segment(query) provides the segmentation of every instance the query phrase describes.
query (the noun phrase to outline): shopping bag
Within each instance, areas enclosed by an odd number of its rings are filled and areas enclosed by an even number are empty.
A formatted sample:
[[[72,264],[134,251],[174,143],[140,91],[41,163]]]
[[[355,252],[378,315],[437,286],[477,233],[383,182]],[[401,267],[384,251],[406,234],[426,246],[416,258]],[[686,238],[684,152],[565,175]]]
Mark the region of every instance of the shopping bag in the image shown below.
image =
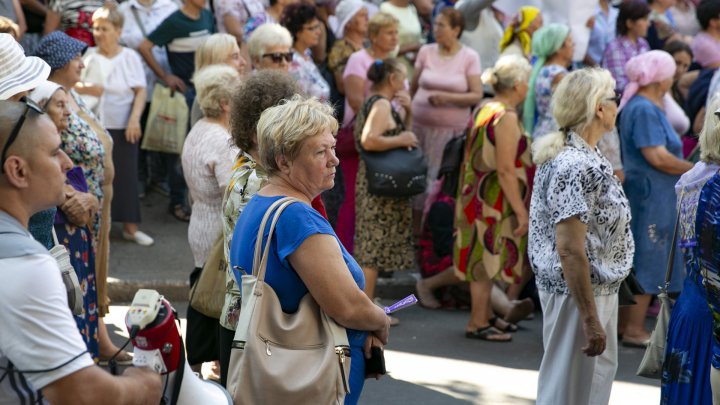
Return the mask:
[[[185,98],[181,92],[173,91],[169,88],[157,83],[154,88],[149,114],[141,146],[143,150],[177,154],[181,153],[187,130],[189,110],[186,103]]]

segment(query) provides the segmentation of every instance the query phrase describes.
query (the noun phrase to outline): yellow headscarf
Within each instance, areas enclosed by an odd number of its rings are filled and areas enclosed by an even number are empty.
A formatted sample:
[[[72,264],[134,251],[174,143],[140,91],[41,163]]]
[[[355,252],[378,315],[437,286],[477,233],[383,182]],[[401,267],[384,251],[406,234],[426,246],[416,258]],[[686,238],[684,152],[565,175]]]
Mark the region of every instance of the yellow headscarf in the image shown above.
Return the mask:
[[[508,26],[505,31],[502,39],[500,42],[500,51],[503,52],[507,46],[511,44],[516,37],[518,38],[523,49],[524,55],[529,55],[532,47],[531,37],[526,31],[529,26],[540,13],[540,9],[532,6],[523,6],[513,20]]]

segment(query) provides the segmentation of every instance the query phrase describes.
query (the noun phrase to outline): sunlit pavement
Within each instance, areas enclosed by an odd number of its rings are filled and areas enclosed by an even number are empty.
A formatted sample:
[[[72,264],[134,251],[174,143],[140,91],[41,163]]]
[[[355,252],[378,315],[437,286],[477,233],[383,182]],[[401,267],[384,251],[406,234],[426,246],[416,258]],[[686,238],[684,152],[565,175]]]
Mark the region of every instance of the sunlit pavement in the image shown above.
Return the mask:
[[[469,312],[461,311],[433,311],[415,307],[399,313],[401,324],[391,330],[391,343],[386,349],[386,362],[389,375],[379,381],[367,380],[361,400],[362,404],[533,404],[537,387],[537,372],[542,354],[541,327],[539,312],[533,320],[521,323],[522,329],[515,334],[513,343],[493,343],[464,339],[463,328]],[[659,381],[634,376],[634,372],[642,356],[642,350],[621,347],[619,349],[620,366],[613,387],[610,404],[627,405],[658,404],[660,396]],[[106,322],[116,344],[123,343],[128,336],[123,324],[123,317],[127,310],[127,306],[113,306]],[[185,326],[184,316],[187,302],[172,303],[182,318],[183,331]]]

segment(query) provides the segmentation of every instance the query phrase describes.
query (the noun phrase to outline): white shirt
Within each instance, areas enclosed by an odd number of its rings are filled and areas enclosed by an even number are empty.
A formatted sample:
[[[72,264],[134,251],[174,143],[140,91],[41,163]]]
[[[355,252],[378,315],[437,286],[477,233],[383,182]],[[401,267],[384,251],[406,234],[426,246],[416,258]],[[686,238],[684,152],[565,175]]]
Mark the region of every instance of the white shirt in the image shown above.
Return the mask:
[[[129,48],[123,47],[119,53],[110,59],[102,55],[95,46],[87,50],[83,58],[86,67],[83,72],[83,76],[100,66],[106,66],[107,73],[102,84],[105,89],[100,99],[97,111],[102,124],[107,129],[125,129],[127,126],[135,96],[133,89],[146,87],[146,79],[142,59],[137,52]]]
[[[564,277],[556,244],[556,224],[575,215],[587,226],[585,242],[590,268],[591,282],[594,295],[601,296],[617,293],[620,284],[628,274],[633,263],[634,243],[630,227],[631,214],[628,201],[619,181],[613,174],[611,165],[601,154],[597,148],[593,150],[578,134],[570,133],[564,146],[557,156],[541,164],[537,169],[530,206],[528,252],[538,289],[553,294],[566,295],[570,293]]]
[[[64,377],[94,364],[83,341],[68,307],[67,298],[57,264],[51,256],[43,254],[4,259],[0,259],[0,276],[3,280],[0,286],[0,358],[0,405],[14,405],[20,403],[19,394],[26,398],[27,403],[31,397],[38,398],[36,391]],[[3,380],[2,376],[7,371],[8,361],[12,362],[16,370],[43,370],[58,367],[56,370],[39,373],[28,373],[8,375]],[[21,382],[24,377],[28,384],[24,387]]]
[[[172,0],[156,0],[148,7],[143,6],[136,0],[131,0],[120,3],[118,7],[124,18],[123,30],[120,39],[123,44],[132,49],[137,50],[141,42],[160,25],[162,21],[179,8],[178,3]],[[167,50],[163,47],[153,46],[152,52],[155,59],[165,71],[169,72],[170,68],[167,57]],[[148,103],[151,99],[154,86],[157,80],[156,76],[144,61],[142,61],[145,72],[146,79],[147,97]],[[139,25],[132,10],[137,10],[138,17],[142,25],[142,30]]]

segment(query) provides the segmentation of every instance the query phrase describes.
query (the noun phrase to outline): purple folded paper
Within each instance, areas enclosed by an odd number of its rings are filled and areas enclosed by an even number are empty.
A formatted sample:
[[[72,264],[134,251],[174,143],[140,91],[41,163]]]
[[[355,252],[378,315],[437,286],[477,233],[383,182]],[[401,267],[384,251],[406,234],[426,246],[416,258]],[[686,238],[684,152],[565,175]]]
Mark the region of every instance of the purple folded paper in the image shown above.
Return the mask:
[[[388,307],[384,307],[385,314],[390,314],[397,311],[411,306],[417,303],[418,301],[414,294],[412,294],[395,303]]]

